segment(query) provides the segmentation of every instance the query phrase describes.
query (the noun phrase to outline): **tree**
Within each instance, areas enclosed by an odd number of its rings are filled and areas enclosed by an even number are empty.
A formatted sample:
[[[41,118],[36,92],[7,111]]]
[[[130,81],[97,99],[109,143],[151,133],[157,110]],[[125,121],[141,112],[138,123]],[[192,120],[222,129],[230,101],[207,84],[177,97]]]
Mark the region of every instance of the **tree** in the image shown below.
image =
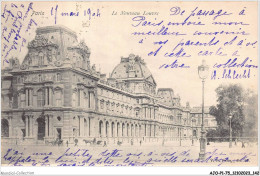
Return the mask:
[[[229,131],[229,115],[231,115],[232,116],[231,121],[232,135],[237,137],[241,135],[243,130],[244,121],[245,117],[244,112],[245,97],[245,93],[242,87],[238,84],[231,84],[229,85],[221,85],[216,89],[217,97],[217,105],[215,106],[211,106],[210,109],[210,114],[216,117],[216,119],[218,127],[218,131]],[[221,137],[228,137],[228,133],[219,134],[223,136]]]
[[[245,128],[243,132],[244,137],[245,136],[256,137],[257,139],[258,131],[258,95],[256,94],[251,90],[247,90],[245,98],[245,109],[244,107],[245,113],[245,125],[244,123]]]

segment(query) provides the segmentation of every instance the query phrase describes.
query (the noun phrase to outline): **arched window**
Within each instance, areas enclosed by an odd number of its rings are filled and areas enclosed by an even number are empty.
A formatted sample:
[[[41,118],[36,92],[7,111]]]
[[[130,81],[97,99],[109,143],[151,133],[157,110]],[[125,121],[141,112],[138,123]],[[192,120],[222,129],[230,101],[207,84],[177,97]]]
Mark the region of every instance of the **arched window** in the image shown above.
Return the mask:
[[[102,137],[103,137],[102,134],[104,129],[103,128],[103,122],[101,120],[99,123],[99,136]]]
[[[136,123],[135,126],[135,136],[138,136],[138,127]]]
[[[80,108],[81,104],[81,90],[78,89],[77,94],[77,98],[78,102],[77,100],[77,106],[79,106]]]
[[[122,136],[124,136],[125,128],[125,124],[123,122],[122,127]]]
[[[118,121],[117,126],[117,136],[119,136],[119,130],[120,126],[119,128],[120,125]]]
[[[108,137],[108,132],[109,126],[109,122],[107,120],[106,125],[106,137]]]
[[[84,136],[88,136],[88,131],[87,130],[88,124],[86,119],[84,117],[84,130],[85,128],[84,132]]]
[[[129,138],[129,124],[127,124],[127,135]]]
[[[132,123],[131,128],[131,136],[133,136],[133,131],[134,133],[133,129],[134,131],[134,127]]]
[[[112,122],[111,127],[111,136],[114,137],[114,122]]]

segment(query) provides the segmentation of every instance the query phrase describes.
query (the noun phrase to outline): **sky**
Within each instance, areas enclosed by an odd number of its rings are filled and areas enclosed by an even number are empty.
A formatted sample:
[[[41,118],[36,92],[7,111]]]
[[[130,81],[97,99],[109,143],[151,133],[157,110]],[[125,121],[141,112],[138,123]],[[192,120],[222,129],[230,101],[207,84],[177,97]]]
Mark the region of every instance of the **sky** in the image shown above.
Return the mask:
[[[216,98],[215,89],[221,84],[232,84],[239,83],[246,89],[250,88],[257,91],[257,84],[258,76],[257,69],[250,68],[250,77],[245,79],[222,79],[224,68],[212,68],[216,64],[224,64],[230,59],[237,59],[237,64],[242,63],[248,56],[250,64],[254,65],[258,65],[258,55],[257,50],[258,46],[257,35],[257,2],[210,2],[206,3],[200,2],[134,2],[130,3],[124,2],[61,2],[34,2],[28,17],[23,23],[23,27],[20,34],[26,41],[25,45],[35,37],[35,31],[37,27],[50,26],[55,25],[55,15],[56,17],[56,25],[62,25],[67,27],[76,32],[79,41],[84,40],[87,45],[91,50],[90,60],[91,64],[95,64],[98,70],[109,75],[120,61],[121,57],[126,57],[132,53],[141,57],[145,62],[152,74],[157,84],[157,88],[172,88],[175,95],[180,94],[182,106],[189,100],[191,106],[200,106],[202,97],[202,82],[198,75],[198,67],[204,58],[209,66],[209,75],[205,82],[205,105],[210,106],[216,104]],[[185,35],[154,35],[138,36],[131,34],[135,32],[158,32],[163,26],[168,28],[168,32],[178,32]],[[193,35],[195,31],[204,32],[219,32],[223,31],[236,32],[246,31],[247,35],[236,34],[198,35]],[[22,62],[27,52],[26,47],[21,47],[21,51],[12,50],[7,57],[16,57]],[[188,41],[193,42],[207,43],[215,37],[214,41],[218,41],[217,45],[207,46],[189,46]],[[190,68],[158,68],[164,64],[172,64],[176,59],[179,64],[184,64]],[[205,25],[178,25],[166,26],[170,22],[183,22],[187,17],[190,22],[196,23],[200,22]],[[178,52],[182,47],[187,57],[165,57],[165,53]],[[4,2],[2,5],[2,14],[6,4],[9,9],[14,8],[13,12],[17,14],[17,9],[11,5],[11,2]],[[249,70],[248,68],[232,68],[231,72],[242,73],[246,70],[247,75]],[[7,30],[11,30],[11,24],[7,22],[2,18],[2,29],[7,25]],[[33,19],[37,25],[33,24],[30,29],[26,33],[26,27],[29,23],[29,19]],[[75,13],[79,12],[79,16],[63,16],[65,13]],[[162,47],[155,56],[149,55],[150,51],[154,53],[161,45]],[[211,76],[215,69],[218,75],[216,79],[211,79]],[[231,24],[212,25],[214,22],[226,22]],[[22,4],[16,1],[15,5],[19,8]],[[28,7],[29,2],[23,2],[24,7]],[[2,34],[2,54],[4,40]],[[216,15],[206,15],[206,12],[211,13]],[[201,51],[205,56],[197,54]],[[241,45],[238,45],[239,41],[243,41]],[[2,64],[2,68],[9,64]],[[21,10],[24,17],[25,11]],[[21,39],[18,46],[22,45]],[[176,46],[176,50],[172,51]],[[231,42],[236,37],[235,41]],[[248,46],[245,45],[249,42]]]

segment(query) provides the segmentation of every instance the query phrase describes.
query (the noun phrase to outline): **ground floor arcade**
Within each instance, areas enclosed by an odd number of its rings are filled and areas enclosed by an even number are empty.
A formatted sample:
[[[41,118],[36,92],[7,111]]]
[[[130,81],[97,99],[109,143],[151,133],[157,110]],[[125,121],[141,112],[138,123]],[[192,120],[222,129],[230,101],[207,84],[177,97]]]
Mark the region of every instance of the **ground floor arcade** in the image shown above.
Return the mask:
[[[2,126],[2,141],[4,140],[10,143],[16,143],[20,144],[24,143],[41,144],[47,144],[57,139],[61,140],[65,143],[73,144],[76,138],[79,143],[83,143],[90,140],[102,141],[106,141],[106,144],[117,144],[119,142],[123,144],[150,142],[176,141],[185,140],[191,140],[192,136],[192,128],[189,126],[184,126],[171,124],[161,123],[154,121],[128,118],[117,116],[109,116],[92,112],[58,111],[38,111],[34,112],[14,112],[11,114],[2,114],[1,124]]]

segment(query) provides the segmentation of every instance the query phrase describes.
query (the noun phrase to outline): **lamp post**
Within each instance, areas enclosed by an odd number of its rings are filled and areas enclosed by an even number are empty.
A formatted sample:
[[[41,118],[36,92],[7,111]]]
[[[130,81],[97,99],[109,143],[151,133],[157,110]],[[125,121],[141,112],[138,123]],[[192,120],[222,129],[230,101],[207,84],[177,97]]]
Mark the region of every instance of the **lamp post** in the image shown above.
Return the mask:
[[[204,59],[202,62],[202,65],[198,66],[198,73],[201,80],[202,78],[202,117],[201,130],[200,147],[199,159],[201,160],[205,159],[206,145],[206,132],[204,126],[204,86],[205,80],[208,76],[209,71],[209,67],[206,63]]]
[[[233,115],[229,114],[229,121],[230,131],[229,144],[229,148],[232,148],[232,133],[231,122],[232,116]]]

